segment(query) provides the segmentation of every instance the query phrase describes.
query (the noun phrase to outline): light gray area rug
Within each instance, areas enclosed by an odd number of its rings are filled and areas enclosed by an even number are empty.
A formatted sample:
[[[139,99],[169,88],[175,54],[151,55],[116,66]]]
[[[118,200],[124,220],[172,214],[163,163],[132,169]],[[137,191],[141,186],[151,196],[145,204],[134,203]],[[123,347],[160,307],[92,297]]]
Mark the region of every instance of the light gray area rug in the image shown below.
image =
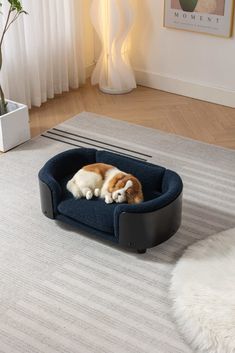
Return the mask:
[[[194,352],[178,333],[171,311],[172,303],[168,293],[172,269],[186,247],[198,240],[235,226],[235,151],[223,149],[181,138],[176,136],[87,113],[83,113],[35,139],[0,157],[0,267],[1,271],[0,294],[0,353],[183,353]],[[41,215],[37,175],[38,171],[49,158],[60,152],[74,147],[73,145],[112,150],[146,160],[175,170],[183,177],[184,185],[183,224],[177,234],[165,243],[150,250],[143,256],[121,250],[117,247],[58,224]]]
[[[216,234],[192,244],[186,251],[173,270],[170,291],[173,302],[174,314],[181,331],[198,353],[235,353],[235,227],[226,231]]]

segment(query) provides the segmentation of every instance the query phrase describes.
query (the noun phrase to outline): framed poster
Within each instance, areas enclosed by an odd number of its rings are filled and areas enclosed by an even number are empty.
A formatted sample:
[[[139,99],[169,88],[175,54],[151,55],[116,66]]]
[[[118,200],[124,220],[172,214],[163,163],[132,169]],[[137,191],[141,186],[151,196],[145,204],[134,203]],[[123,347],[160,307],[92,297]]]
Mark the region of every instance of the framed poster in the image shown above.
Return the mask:
[[[234,0],[165,0],[164,13],[164,26],[167,27],[214,35],[218,36],[229,37],[232,35],[233,16],[234,8]]]

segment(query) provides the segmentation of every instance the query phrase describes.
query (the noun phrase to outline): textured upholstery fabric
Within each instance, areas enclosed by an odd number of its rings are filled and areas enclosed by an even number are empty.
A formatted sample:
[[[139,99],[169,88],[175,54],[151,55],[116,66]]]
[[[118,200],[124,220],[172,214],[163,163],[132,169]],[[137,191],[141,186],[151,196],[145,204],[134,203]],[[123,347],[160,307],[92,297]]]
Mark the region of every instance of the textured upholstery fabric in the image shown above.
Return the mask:
[[[125,172],[130,173],[137,177],[141,182],[145,198],[145,200],[153,197],[158,196],[161,191],[162,185],[162,178],[165,171],[165,168],[154,165],[149,163],[136,160],[135,159],[122,156],[104,151],[97,151],[96,156],[96,161],[113,165],[117,167],[121,170]]]
[[[62,179],[60,183],[62,190],[62,201],[58,205],[57,210],[58,208],[59,213],[73,220],[86,225],[90,227],[94,227],[100,231],[110,234],[114,237],[114,225],[113,221],[114,217],[114,210],[117,204],[112,204],[108,205],[102,200],[98,198],[94,198],[88,201],[83,198],[78,200],[74,199],[73,195],[66,189],[66,185],[68,181],[72,178],[73,174],[71,174]]]
[[[161,193],[158,197],[152,199],[137,205],[120,204],[115,210],[114,217],[114,225],[115,233],[119,233],[119,217],[122,212],[135,213],[143,213],[152,212],[162,208],[166,206],[176,199],[181,193],[183,189],[182,181],[178,174],[170,170],[165,170],[163,176],[162,175],[161,188],[162,188]]]
[[[108,240],[112,242],[117,243],[119,242],[119,239],[117,238],[112,234],[104,232],[89,226],[82,223],[79,223],[71,218],[63,215],[59,213],[56,219],[60,222],[65,223],[73,227],[78,228],[79,228],[79,231],[83,231],[87,234],[100,237],[106,240]]]
[[[71,199],[63,201],[58,205],[58,209],[60,213],[66,216],[78,221],[91,227],[94,227],[99,230],[112,234],[114,233],[114,225],[113,221],[114,217],[114,210],[117,204],[108,205],[102,200],[94,198],[94,199],[88,201],[85,199],[76,200],[72,198]]]
[[[64,190],[61,186],[62,181],[69,175],[73,176],[76,172],[78,170],[87,164],[95,163],[96,159],[96,150],[83,148],[82,149],[76,148],[61,153],[55,156],[49,160],[39,172],[39,179],[49,186],[52,192],[53,198],[53,205],[54,213],[57,214],[57,207],[62,198]]]
[[[159,166],[129,158],[116,154],[104,151],[97,151],[93,149],[77,148],[59,154],[48,161],[39,173],[39,178],[48,185],[52,192],[53,198],[53,208],[57,219],[61,218],[66,219],[71,223],[87,227],[102,232],[108,236],[118,238],[119,234],[119,217],[122,212],[137,213],[143,213],[152,212],[166,206],[177,198],[182,191],[183,185],[180,177],[174,172]],[[144,202],[138,205],[118,204],[111,204],[107,205],[103,200],[97,199],[93,199],[88,201],[85,199],[75,200],[71,194],[66,190],[66,183],[77,171],[85,165],[98,162],[111,164],[128,173],[135,175],[140,181],[143,188],[144,198]]]

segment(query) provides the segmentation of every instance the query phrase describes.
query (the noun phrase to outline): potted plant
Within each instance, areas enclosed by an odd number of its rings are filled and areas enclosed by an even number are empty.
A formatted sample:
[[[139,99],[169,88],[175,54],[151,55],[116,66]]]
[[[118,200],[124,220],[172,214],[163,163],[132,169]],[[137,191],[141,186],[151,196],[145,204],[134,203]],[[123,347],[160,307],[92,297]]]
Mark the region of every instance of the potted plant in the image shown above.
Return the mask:
[[[184,11],[189,12],[193,12],[195,10],[198,0],[179,0],[180,2],[181,7],[183,10]]]
[[[28,108],[26,105],[7,100],[5,98],[1,83],[0,84],[0,151],[4,152],[30,139],[29,117],[28,112]],[[3,42],[5,38],[6,34],[9,29],[18,18],[23,14],[28,14],[24,11],[20,0],[7,0],[9,4],[8,12],[7,12],[5,20],[3,24],[2,31],[0,34],[0,71],[2,68],[3,61],[2,50]],[[0,10],[2,7],[2,1],[0,0]]]

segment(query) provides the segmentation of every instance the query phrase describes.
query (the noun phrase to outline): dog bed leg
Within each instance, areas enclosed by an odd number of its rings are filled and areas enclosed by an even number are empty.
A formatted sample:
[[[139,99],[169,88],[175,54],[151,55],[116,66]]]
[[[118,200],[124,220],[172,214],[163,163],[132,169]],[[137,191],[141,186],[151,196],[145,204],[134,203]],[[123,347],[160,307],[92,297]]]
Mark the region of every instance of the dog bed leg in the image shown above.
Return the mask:
[[[146,253],[146,249],[137,249],[137,253],[139,254],[143,254]]]

